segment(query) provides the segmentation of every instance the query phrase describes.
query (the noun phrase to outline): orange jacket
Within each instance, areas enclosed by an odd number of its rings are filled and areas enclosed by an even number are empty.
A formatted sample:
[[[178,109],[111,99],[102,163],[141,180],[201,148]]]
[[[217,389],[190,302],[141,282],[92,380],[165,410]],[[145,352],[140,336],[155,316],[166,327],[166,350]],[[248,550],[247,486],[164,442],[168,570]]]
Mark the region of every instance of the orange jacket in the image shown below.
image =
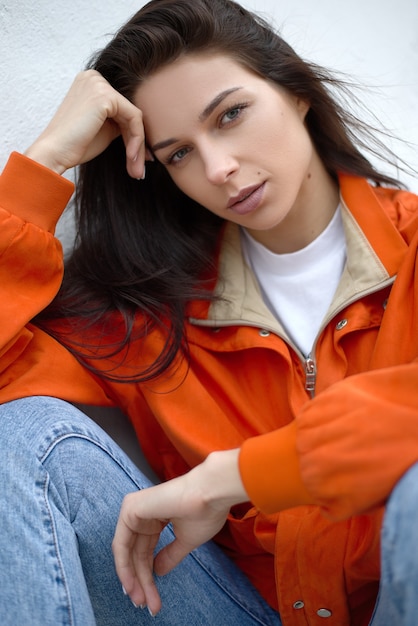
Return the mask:
[[[229,224],[222,243],[217,290],[227,296],[208,307],[191,302],[186,328],[192,357],[188,370],[181,362],[175,372],[146,385],[110,383],[93,376],[78,363],[65,348],[29,322],[54,297],[62,277],[62,248],[53,235],[54,227],[73,190],[72,184],[23,156],[13,154],[0,180],[1,257],[0,402],[32,394],[51,395],[89,404],[118,405],[130,416],[149,462],[163,479],[175,476],[200,462],[212,450],[241,446],[240,467],[242,477],[253,504],[235,507],[218,540],[271,604],[279,608],[284,626],[323,625],[323,610],[331,613],[329,624],[366,626],[374,606],[379,576],[379,537],[383,506],[397,480],[418,457],[418,285],[415,276],[418,211],[418,197],[406,192],[371,188],[365,180],[341,175],[340,182],[348,259],[342,280],[309,360],[303,358],[261,300],[254,277],[242,261],[237,228]],[[133,342],[119,372],[127,374],[158,354],[162,340],[155,331],[145,342]],[[116,364],[103,361],[103,368]],[[307,381],[315,390],[307,391]]]

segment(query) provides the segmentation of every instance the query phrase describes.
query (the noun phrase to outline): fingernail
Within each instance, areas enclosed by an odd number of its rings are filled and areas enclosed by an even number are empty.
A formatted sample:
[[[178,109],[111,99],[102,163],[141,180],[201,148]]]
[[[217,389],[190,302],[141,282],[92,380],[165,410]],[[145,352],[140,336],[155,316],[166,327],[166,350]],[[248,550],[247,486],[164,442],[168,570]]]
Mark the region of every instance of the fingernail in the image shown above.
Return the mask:
[[[150,615],[152,618],[155,617],[155,613],[154,615],[148,606],[148,611]]]
[[[144,180],[146,175],[146,167],[144,163],[144,165],[143,174],[141,178],[141,180]]]
[[[122,590],[124,595],[126,596],[127,594],[127,592],[123,585],[122,586]]]
[[[135,608],[136,609],[141,608],[140,605],[137,604],[131,599],[130,598],[131,602]]]

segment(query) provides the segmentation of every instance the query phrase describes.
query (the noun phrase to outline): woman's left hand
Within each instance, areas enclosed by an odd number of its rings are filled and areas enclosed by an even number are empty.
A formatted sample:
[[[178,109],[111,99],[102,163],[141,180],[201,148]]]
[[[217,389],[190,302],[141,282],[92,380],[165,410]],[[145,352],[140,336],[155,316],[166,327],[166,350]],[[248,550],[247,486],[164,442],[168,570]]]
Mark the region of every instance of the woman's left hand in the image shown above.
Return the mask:
[[[117,573],[124,589],[136,606],[146,606],[154,616],[161,608],[161,600],[152,574],[163,575],[170,571],[195,548],[209,540],[220,531],[224,524],[230,508],[233,504],[246,501],[248,497],[242,485],[238,469],[238,450],[213,453],[204,462],[185,475],[162,484],[127,495],[123,502],[112,546]],[[171,521],[176,538],[154,557],[154,552],[163,529]]]

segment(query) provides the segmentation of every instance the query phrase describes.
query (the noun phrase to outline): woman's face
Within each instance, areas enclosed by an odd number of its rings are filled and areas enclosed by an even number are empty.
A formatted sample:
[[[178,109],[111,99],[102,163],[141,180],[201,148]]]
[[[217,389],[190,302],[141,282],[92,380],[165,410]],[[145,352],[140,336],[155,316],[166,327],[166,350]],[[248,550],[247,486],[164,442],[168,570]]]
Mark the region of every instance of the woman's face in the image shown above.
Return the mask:
[[[245,227],[256,239],[276,252],[288,252],[306,246],[326,226],[338,203],[338,195],[315,151],[304,123],[309,106],[307,102],[293,97],[284,90],[246,69],[230,57],[220,54],[186,55],[159,70],[144,81],[137,90],[134,101],[143,113],[147,143],[158,160],[165,166],[176,185],[187,195],[217,215]]]

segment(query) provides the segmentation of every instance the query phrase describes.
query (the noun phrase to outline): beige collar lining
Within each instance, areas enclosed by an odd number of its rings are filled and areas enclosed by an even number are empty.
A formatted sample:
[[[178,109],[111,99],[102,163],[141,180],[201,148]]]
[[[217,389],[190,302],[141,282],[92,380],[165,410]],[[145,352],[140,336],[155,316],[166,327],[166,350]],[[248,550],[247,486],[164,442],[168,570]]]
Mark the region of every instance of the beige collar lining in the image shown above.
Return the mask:
[[[207,320],[193,319],[189,320],[195,324],[209,326],[218,326],[236,324],[242,324],[266,328],[281,335],[286,336],[283,328],[264,303],[254,274],[245,262],[242,254],[239,227],[235,224],[229,223],[225,230],[219,262],[219,275],[215,293],[221,298],[211,304]],[[342,277],[327,315],[327,320],[333,316],[350,302],[389,284],[395,280],[388,273],[342,199],[341,200],[342,214],[347,246],[347,261]]]

